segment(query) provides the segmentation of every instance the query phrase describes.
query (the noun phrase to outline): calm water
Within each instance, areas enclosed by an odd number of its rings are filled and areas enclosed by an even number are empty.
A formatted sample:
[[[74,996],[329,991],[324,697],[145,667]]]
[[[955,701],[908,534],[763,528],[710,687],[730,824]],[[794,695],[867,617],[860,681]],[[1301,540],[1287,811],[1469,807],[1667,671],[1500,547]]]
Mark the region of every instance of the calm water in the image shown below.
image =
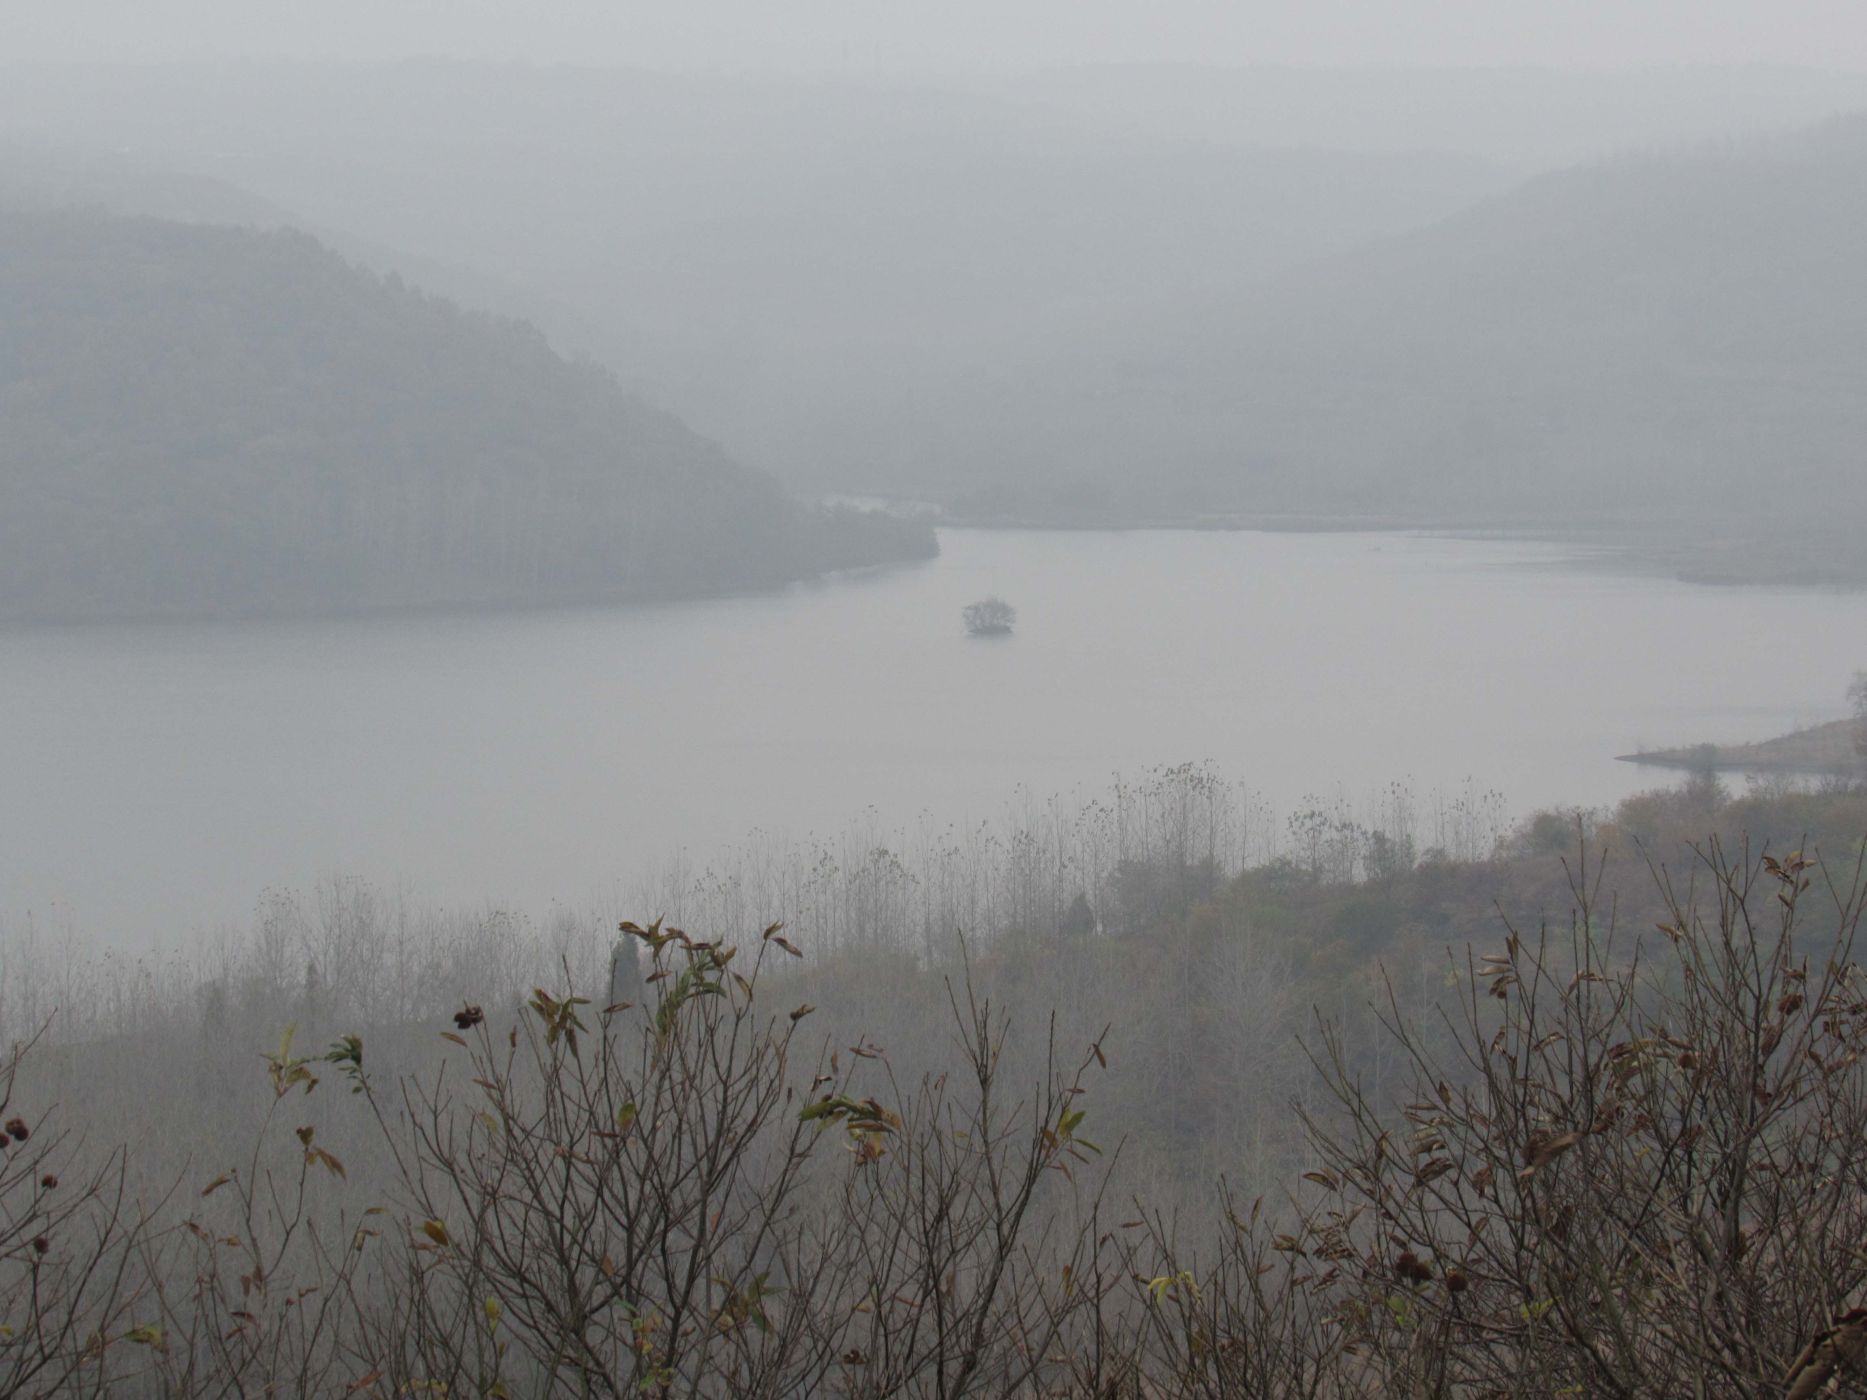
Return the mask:
[[[0,916],[34,915],[127,947],[248,916],[261,890],[342,872],[398,883],[439,904],[587,905],[684,847],[700,857],[754,829],[831,832],[869,806],[887,820],[993,817],[1020,783],[1042,793],[1100,786],[1113,772],[1208,759],[1286,809],[1307,792],[1367,795],[1396,778],[1424,792],[1472,778],[1523,811],[1542,803],[1603,803],[1664,778],[1611,760],[1638,745],[1755,738],[1835,714],[1867,633],[1867,594],[1712,588],[1569,568],[1551,547],[1382,535],[946,533],[943,559],[922,568],[760,597],[647,608],[472,616],[0,632]],[[1021,610],[1011,640],[970,641],[957,620],[962,604],[995,590]]]

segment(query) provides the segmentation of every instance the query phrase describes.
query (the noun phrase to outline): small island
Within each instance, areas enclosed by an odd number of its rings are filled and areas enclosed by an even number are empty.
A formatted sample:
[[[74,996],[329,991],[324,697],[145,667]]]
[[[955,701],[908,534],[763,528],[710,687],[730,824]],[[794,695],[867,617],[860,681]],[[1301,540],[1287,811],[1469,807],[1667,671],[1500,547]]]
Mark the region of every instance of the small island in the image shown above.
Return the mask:
[[[1016,609],[1000,597],[993,595],[966,606],[963,610],[963,618],[968,632],[975,637],[1009,635],[1016,618]]]
[[[1646,750],[1617,756],[1619,761],[1691,771],[1800,775],[1804,776],[1858,778],[1867,772],[1867,760],[1858,744],[1861,734],[1858,720],[1847,719],[1816,725],[1764,741],[1734,744],[1704,743],[1674,748]]]

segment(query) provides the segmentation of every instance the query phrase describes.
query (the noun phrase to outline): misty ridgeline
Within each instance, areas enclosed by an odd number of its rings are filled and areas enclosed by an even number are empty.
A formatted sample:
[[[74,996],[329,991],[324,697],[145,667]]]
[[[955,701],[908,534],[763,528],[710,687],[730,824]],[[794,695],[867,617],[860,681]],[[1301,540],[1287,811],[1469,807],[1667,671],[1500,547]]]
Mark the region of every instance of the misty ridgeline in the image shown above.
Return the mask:
[[[1008,762],[997,821],[853,819],[827,839],[769,830],[697,855],[674,830],[611,900],[534,914],[342,875],[261,894],[252,920],[158,946],[103,947],[60,908],[0,912],[0,1396],[917,1397],[1835,1396],[1867,1386],[1867,978],[1855,942],[1867,901],[1866,688],[1854,718],[1765,743],[1641,756],[1687,770],[1676,787],[1517,818],[1481,780],[1322,789],[1280,809],[1212,763],[1159,767],[1085,796],[1044,796]],[[362,626],[431,611],[653,608],[731,598],[800,604],[937,563],[962,531],[1079,531],[1087,551],[1135,528],[1531,532],[1642,578],[1859,586],[1867,319],[1867,77],[1758,68],[1579,75],[1548,71],[1085,68],[896,83],[488,63],[0,64],[0,658],[0,697],[70,698],[51,637],[161,649],[164,627]],[[1042,647],[1057,606],[971,569],[938,620],[981,669]],[[1783,607],[1773,632],[1680,641],[1746,673],[1845,648]],[[760,685],[834,688],[837,676],[744,677],[671,705],[758,705]],[[1576,711],[1623,680],[1608,663],[1550,679]],[[940,700],[958,716],[1009,672],[973,669]],[[102,868],[118,815],[109,779],[92,792]],[[1150,717],[1200,676],[1146,676]],[[1448,684],[1481,686],[1485,658],[1467,645]],[[1331,646],[1353,619],[1298,617]]]

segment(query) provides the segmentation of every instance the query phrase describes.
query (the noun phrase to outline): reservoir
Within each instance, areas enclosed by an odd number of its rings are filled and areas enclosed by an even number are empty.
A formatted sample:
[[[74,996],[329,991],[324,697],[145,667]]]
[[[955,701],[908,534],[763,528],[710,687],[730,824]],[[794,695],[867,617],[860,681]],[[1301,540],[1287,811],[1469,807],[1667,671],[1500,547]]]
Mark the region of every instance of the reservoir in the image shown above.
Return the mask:
[[[654,606],[173,625],[19,628],[0,632],[0,919],[132,950],[247,921],[265,891],[356,875],[444,906],[610,908],[629,885],[683,853],[695,862],[758,831],[794,838],[848,827],[999,820],[1019,794],[1095,796],[1116,775],[1205,761],[1278,813],[1317,797],[1359,805],[1398,780],[1425,796],[1475,784],[1519,815],[1544,805],[1600,805],[1669,779],[1613,760],[1638,746],[1753,739],[1841,714],[1848,677],[1867,662],[1867,593],[1698,586],[1635,571],[1585,567],[1552,544],[1400,534],[944,531],[942,557],[924,566],[802,585],[781,593]],[[1010,637],[968,638],[960,610],[993,593],[1019,610]]]

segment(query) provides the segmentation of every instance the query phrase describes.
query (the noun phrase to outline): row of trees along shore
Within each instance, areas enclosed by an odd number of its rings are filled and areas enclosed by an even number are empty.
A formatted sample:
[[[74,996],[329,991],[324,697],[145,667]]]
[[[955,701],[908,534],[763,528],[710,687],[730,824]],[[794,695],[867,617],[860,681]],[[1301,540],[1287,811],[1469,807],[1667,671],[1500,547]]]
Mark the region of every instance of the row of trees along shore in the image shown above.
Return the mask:
[[[1850,785],[1758,787],[1738,796],[1703,777],[1599,814],[1538,813],[1472,856],[1306,865],[1300,841],[1255,864],[1237,856],[1180,905],[1105,917],[1106,886],[1079,883],[1091,920],[982,924],[944,945],[816,939],[808,917],[727,937],[626,923],[645,978],[631,1005],[588,1000],[608,938],[586,922],[447,918],[353,885],[269,906],[252,938],[220,948],[220,965],[100,960],[23,1021],[24,947],[4,942],[0,1011],[13,1042],[0,1077],[0,1391],[8,1394],[1178,1396],[1854,1394],[1867,1333],[1867,1183],[1857,1147],[1867,1129],[1867,980],[1857,958],[1867,794]],[[1163,819],[1126,854],[1171,887],[1219,834]],[[1182,769],[1155,779],[1147,812],[1202,790]],[[405,977],[424,991],[389,1009],[366,986]],[[344,961],[370,948],[379,963],[357,978]]]

